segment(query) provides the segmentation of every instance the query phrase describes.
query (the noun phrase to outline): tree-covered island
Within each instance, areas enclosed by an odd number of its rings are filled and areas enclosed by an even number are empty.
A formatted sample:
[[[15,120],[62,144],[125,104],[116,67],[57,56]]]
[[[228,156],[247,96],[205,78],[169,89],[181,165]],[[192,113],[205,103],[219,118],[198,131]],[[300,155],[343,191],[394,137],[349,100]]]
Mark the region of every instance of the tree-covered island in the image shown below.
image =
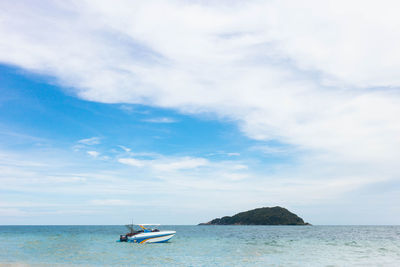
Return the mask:
[[[310,225],[309,223],[305,223],[304,220],[293,213],[284,208],[278,206],[276,207],[267,207],[259,208],[239,213],[233,216],[226,216],[221,218],[217,218],[206,223],[201,223],[198,225]]]

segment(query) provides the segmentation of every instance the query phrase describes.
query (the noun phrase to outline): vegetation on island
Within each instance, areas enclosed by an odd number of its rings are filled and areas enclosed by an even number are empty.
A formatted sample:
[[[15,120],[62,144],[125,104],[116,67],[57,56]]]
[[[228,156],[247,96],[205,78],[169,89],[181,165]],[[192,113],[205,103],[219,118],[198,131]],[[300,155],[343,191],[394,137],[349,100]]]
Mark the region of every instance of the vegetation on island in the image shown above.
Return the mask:
[[[198,224],[201,225],[310,225],[309,223],[305,223],[304,220],[293,213],[284,208],[278,206],[276,207],[267,207],[259,208],[239,213],[233,216],[226,216],[221,218],[217,218],[209,222]]]

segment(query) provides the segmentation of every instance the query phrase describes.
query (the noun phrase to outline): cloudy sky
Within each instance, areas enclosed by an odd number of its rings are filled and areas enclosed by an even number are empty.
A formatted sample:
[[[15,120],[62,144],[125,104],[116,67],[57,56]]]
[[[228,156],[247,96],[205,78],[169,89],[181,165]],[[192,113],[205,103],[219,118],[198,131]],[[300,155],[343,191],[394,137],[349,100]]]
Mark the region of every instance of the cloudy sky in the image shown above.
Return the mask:
[[[262,206],[284,206],[313,224],[400,224],[400,19],[397,1],[174,1],[39,1],[5,1],[0,2],[0,224],[123,224],[132,220],[139,223],[192,224]]]

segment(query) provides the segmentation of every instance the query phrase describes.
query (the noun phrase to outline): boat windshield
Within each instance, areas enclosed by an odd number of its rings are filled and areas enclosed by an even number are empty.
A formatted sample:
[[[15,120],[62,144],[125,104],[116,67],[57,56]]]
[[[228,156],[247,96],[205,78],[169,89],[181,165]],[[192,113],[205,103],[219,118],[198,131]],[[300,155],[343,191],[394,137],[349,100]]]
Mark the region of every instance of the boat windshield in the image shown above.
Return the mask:
[[[156,226],[160,224],[129,224],[125,226],[129,229],[131,235],[132,234],[136,234],[142,232],[148,233],[149,232],[158,232],[159,230],[154,228],[154,229],[146,226]],[[141,229],[142,230],[136,230],[137,228],[138,225]]]
[[[139,227],[145,232],[151,232],[160,231],[157,229],[153,229],[145,227],[146,226],[156,226],[160,224],[138,224]]]

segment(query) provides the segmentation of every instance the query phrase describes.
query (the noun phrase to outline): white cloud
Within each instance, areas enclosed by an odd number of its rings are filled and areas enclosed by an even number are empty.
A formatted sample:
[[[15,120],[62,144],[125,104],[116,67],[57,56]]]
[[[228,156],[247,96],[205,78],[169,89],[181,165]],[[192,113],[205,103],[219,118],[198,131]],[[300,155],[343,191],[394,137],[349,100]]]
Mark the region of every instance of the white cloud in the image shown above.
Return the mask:
[[[119,146],[120,148],[126,152],[130,152],[132,150],[130,148],[120,145]]]
[[[248,166],[243,164],[234,164],[233,166],[232,164],[232,169],[237,170],[243,170],[248,169]]]
[[[146,166],[148,168],[160,171],[164,171],[168,172],[180,170],[193,169],[200,167],[205,166],[209,164],[208,160],[203,158],[181,157],[182,158],[170,157],[161,157],[161,158],[142,160],[137,159],[133,158],[122,158],[118,159],[118,162],[128,165],[136,167],[142,167]]]
[[[100,144],[100,138],[98,137],[90,137],[92,138],[82,139],[78,141],[79,144],[88,145],[95,145]]]
[[[101,154],[99,152],[95,151],[87,151],[87,154],[95,158],[96,158]]]
[[[280,147],[268,145],[258,145],[250,148],[250,150],[256,151],[260,151],[266,154],[276,154],[274,155],[281,154],[286,154],[292,152],[293,152],[296,150],[292,147]]]
[[[119,108],[123,111],[127,112],[128,113],[132,113],[134,110],[133,106],[125,105],[120,105]]]
[[[178,122],[178,121],[172,118],[165,117],[162,117],[158,118],[152,118],[141,120],[145,122],[158,123],[173,123]]]
[[[159,162],[154,163],[153,168],[154,168],[160,171],[168,171],[166,172],[173,171],[182,170],[193,169],[205,166],[209,164],[208,160],[203,158],[198,158],[185,157],[178,159],[168,160],[164,162],[159,163]]]
[[[400,58],[395,53],[400,36],[400,21],[396,12],[397,1],[367,2],[330,1],[326,3],[315,1],[296,3],[289,1],[248,2],[226,6],[222,3],[207,4],[157,1],[137,2],[120,1],[116,3],[86,1],[69,4],[48,3],[35,7],[2,1],[2,22],[0,29],[0,61],[57,77],[60,83],[74,88],[77,95],[84,99],[108,103],[137,103],[177,109],[186,113],[213,112],[219,118],[228,118],[237,121],[244,133],[250,137],[261,140],[274,139],[306,150],[327,153],[345,160],[373,162],[383,160],[390,161],[399,156],[399,133],[400,96],[398,90],[392,89],[400,86]],[[80,141],[96,144],[99,140],[90,138]],[[172,122],[167,117],[152,122]],[[64,45],[67,38],[69,45]]]
[[[122,158],[118,159],[118,163],[119,161],[120,163],[136,167],[141,167],[145,165],[145,161],[132,158]]]

